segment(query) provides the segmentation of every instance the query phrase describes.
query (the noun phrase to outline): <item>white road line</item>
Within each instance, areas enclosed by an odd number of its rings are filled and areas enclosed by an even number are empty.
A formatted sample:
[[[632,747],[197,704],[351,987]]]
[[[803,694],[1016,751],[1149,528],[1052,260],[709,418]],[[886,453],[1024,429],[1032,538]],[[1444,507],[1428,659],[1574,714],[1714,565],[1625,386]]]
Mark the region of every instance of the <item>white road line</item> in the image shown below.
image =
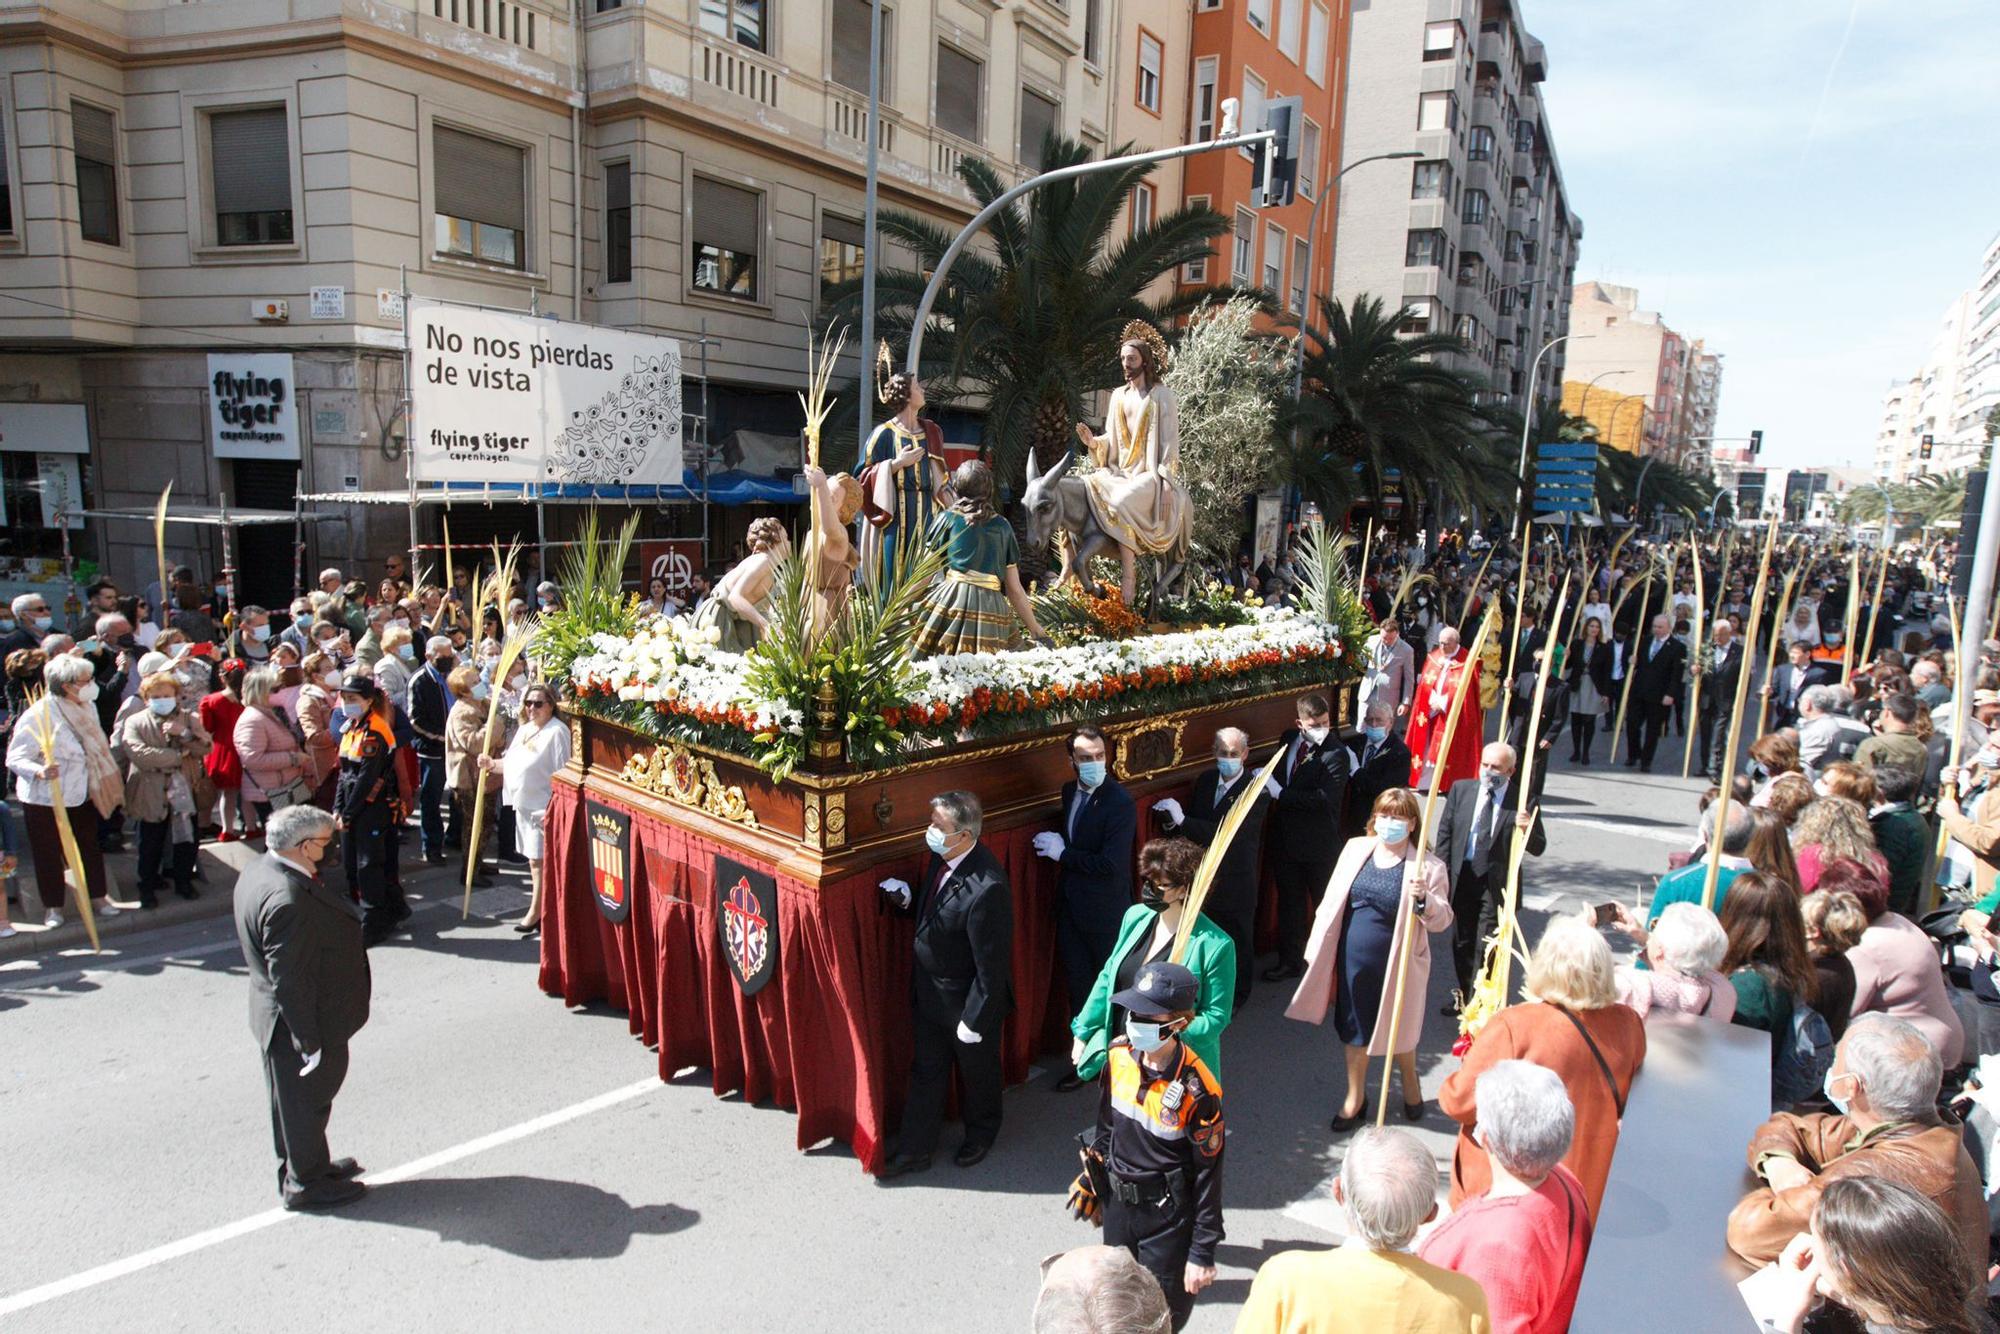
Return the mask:
[[[0,1299],[0,1317],[11,1315],[286,1222],[300,1215],[276,1208],[202,1232]],[[379,1173],[370,1173],[361,1178],[373,1186],[403,1181],[639,1097],[665,1087],[657,1076],[645,1079]]]
[[[1632,837],[1685,847],[1691,842],[1686,829],[1666,829],[1577,816],[1557,815],[1545,811],[1543,817],[1546,822],[1589,827]]]

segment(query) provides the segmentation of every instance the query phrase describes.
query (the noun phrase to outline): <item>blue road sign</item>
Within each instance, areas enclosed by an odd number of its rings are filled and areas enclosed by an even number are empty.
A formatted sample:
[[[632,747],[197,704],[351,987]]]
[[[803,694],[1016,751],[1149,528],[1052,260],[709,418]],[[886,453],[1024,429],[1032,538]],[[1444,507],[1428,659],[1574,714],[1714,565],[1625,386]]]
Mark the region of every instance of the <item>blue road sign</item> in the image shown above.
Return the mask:
[[[1590,443],[1577,443],[1561,442],[1537,444],[1537,455],[1538,459],[1582,459],[1595,460],[1598,456],[1598,446]]]
[[[1546,500],[1538,499],[1536,503],[1539,511],[1545,513],[1589,513],[1594,508],[1591,502],[1584,500]]]

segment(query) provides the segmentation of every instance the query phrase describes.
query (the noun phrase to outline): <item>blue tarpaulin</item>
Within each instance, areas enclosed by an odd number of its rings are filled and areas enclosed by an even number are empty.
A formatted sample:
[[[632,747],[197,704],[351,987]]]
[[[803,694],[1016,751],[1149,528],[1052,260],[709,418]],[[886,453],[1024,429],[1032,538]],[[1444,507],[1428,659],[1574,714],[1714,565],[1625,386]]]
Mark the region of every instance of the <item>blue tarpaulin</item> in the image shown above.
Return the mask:
[[[711,473],[705,495],[699,476],[692,471],[685,471],[682,485],[643,485],[544,483],[539,484],[458,482],[423,488],[425,493],[504,501],[602,501],[608,503],[632,503],[711,502],[728,506],[756,503],[775,504],[801,504],[804,497],[793,490],[791,480],[729,471]]]

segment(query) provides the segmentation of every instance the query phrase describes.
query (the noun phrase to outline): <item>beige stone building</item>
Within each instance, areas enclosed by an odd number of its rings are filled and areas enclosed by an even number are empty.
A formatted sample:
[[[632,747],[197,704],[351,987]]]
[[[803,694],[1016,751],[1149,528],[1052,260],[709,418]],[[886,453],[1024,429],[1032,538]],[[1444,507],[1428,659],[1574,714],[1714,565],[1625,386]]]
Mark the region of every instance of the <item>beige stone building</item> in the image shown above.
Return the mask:
[[[707,434],[797,431],[806,328],[820,308],[822,283],[859,272],[869,0],[594,0],[585,8],[510,0],[201,0],[194,3],[0,2],[0,444],[9,525],[41,532],[15,555],[59,555],[60,535],[43,531],[54,493],[76,486],[92,508],[149,505],[169,480],[177,502],[289,508],[299,492],[380,491],[404,484],[400,291],[676,335],[691,377],[706,363]],[[881,202],[958,226],[972,211],[954,169],[966,155],[984,155],[1012,178],[1030,166],[1049,127],[1098,144],[1173,141],[1186,123],[1183,69],[1151,72],[1168,104],[1157,114],[1133,102],[1141,22],[1167,39],[1158,59],[1185,61],[1187,17],[1151,19],[1142,0],[888,0],[880,145]],[[260,458],[218,457],[217,396],[225,373],[283,366],[292,421]],[[358,562],[402,546],[408,516],[379,509],[315,527],[308,564]],[[91,519],[70,532],[77,551],[131,587],[153,566],[147,525]],[[249,598],[272,601],[291,589],[292,532],[247,533],[238,556]],[[525,506],[455,507],[454,539],[523,532]],[[174,552],[213,572],[221,556],[213,538],[174,529]],[[47,565],[0,569],[0,592],[47,576]],[[1178,200],[1177,177],[1160,176],[1158,200]]]

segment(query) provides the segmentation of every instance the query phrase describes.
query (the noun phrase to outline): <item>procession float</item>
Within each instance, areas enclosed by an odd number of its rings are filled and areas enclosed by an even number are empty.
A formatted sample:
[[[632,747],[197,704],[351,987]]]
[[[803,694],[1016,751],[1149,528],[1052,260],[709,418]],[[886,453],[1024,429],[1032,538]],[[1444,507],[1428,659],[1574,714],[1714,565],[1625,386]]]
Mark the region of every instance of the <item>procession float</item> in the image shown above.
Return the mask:
[[[1302,583],[1293,605],[1280,608],[1186,578],[1188,497],[1178,475],[1174,402],[1158,375],[1167,350],[1149,325],[1123,335],[1138,370],[1112,398],[1103,435],[1084,429],[1084,457],[1028,466],[1020,529],[993,511],[992,472],[979,461],[949,472],[913,377],[882,375],[875,393],[892,418],[876,430],[853,473],[828,477],[817,462],[832,349],[822,349],[805,403],[811,522],[796,547],[774,521],[695,615],[644,616],[620,582],[624,543],[581,544],[566,578],[564,611],[545,618],[532,651],[563,688],[575,745],[549,808],[540,986],[566,1003],[621,1009],[666,1078],[699,1067],[716,1092],[795,1111],[799,1147],[841,1141],[872,1171],[895,1124],[910,1052],[910,922],[883,907],[880,881],[919,877],[932,795],[967,789],[984,804],[983,838],[1012,878],[1014,1010],[1002,1038],[1006,1079],[1019,1083],[1041,1051],[1066,1048],[1071,1003],[1055,965],[1056,863],[1036,856],[1031,840],[1056,822],[1071,727],[1087,721],[1105,732],[1112,772],[1146,813],[1157,798],[1185,794],[1222,726],[1240,727],[1265,749],[1293,722],[1297,696],[1316,690],[1344,703],[1352,653],[1368,629],[1345,576],[1343,546],[1315,524],[1302,533]],[[1058,552],[1062,581],[1031,596],[1018,575],[1021,546]],[[1142,599],[1132,579],[1149,561],[1154,585]]]

